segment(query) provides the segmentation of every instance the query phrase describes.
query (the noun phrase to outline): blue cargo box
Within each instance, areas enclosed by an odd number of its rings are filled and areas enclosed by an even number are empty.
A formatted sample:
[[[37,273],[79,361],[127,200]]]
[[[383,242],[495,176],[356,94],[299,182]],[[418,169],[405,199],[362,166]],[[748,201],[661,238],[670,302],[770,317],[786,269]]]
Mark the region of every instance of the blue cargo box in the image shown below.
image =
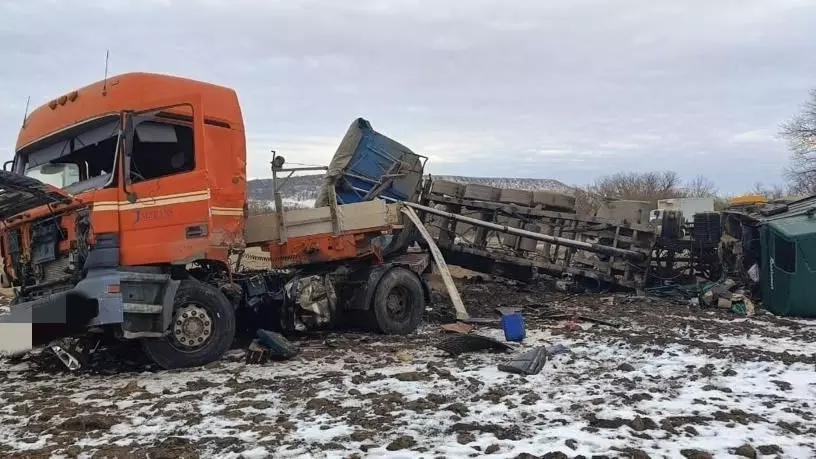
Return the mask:
[[[412,200],[418,195],[427,158],[416,154],[403,145],[375,131],[367,120],[358,117],[350,126],[335,154],[324,177],[316,200],[315,207],[327,206],[329,202],[329,189],[334,188],[338,204],[345,204],[365,201],[379,198],[390,202]]]

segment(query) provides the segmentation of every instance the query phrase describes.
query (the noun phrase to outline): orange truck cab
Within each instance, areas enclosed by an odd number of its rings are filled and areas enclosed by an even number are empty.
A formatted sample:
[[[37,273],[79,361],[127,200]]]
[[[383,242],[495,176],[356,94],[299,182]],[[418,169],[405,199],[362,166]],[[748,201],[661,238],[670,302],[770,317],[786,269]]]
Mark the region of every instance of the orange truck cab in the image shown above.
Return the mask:
[[[253,282],[236,285],[229,267],[230,254],[243,248],[247,193],[244,125],[236,93],[229,88],[171,76],[133,72],[110,78],[60,96],[31,112],[18,136],[14,160],[0,172],[0,243],[3,286],[14,288],[15,294],[10,313],[0,317],[0,351],[13,354],[87,331],[112,334],[119,339],[141,339],[146,354],[164,368],[201,365],[220,357],[228,349],[235,333],[235,308]],[[413,327],[419,318],[412,312]]]

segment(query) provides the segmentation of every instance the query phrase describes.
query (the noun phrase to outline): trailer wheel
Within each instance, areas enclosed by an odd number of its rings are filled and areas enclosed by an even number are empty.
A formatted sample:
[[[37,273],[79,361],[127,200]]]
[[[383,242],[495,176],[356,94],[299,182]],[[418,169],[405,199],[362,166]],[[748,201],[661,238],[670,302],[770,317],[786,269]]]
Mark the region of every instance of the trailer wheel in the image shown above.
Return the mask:
[[[404,268],[397,267],[388,271],[381,279],[376,288],[373,298],[373,304],[372,308],[375,320],[379,330],[386,334],[407,334],[415,331],[421,319],[425,306],[425,299],[422,285],[416,274]]]
[[[156,364],[165,369],[201,366],[219,359],[229,349],[235,334],[235,310],[223,294],[213,286],[193,280],[183,280],[180,285],[174,300],[173,322],[170,327],[170,335],[161,339],[146,339],[141,341],[145,352]]]

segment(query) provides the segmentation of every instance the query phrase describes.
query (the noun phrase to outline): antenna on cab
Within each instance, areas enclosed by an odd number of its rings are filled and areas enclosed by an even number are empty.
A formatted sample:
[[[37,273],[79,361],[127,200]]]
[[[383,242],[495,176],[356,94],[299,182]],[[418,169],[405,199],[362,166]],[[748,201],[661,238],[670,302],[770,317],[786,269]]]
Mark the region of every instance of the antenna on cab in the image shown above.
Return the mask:
[[[24,115],[22,124],[22,128],[25,128],[26,126],[28,112],[29,108],[30,100],[30,96],[28,96],[27,99],[25,107]]]
[[[102,95],[106,97],[107,91],[107,78],[108,74],[109,56],[109,49],[106,49],[105,66],[105,70],[103,84],[103,88]]]

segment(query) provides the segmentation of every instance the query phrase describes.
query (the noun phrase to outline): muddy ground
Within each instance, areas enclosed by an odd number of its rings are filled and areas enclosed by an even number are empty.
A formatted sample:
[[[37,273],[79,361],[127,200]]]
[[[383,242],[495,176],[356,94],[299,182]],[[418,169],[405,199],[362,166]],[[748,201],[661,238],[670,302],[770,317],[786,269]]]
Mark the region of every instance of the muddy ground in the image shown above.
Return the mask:
[[[298,341],[302,354],[290,361],[248,367],[239,348],[207,368],[179,371],[158,371],[137,361],[101,363],[92,373],[73,374],[44,365],[44,358],[0,363],[0,456],[13,457],[173,458],[178,457],[478,457],[691,457],[816,457],[816,328],[813,321],[777,318],[768,314],[747,319],[723,310],[703,310],[682,301],[614,295],[570,295],[512,283],[460,279],[461,293],[474,316],[496,318],[493,309],[499,306],[523,307],[528,338],[510,353],[474,353],[452,358],[433,346],[444,337],[438,325],[452,317],[441,295],[419,333],[403,338],[354,333],[317,335]],[[524,349],[564,344],[570,351],[552,357],[537,376],[522,376],[499,372],[497,364]],[[619,327],[577,321],[545,319],[544,315],[565,311],[615,321]],[[497,324],[478,326],[476,333],[503,338]]]

